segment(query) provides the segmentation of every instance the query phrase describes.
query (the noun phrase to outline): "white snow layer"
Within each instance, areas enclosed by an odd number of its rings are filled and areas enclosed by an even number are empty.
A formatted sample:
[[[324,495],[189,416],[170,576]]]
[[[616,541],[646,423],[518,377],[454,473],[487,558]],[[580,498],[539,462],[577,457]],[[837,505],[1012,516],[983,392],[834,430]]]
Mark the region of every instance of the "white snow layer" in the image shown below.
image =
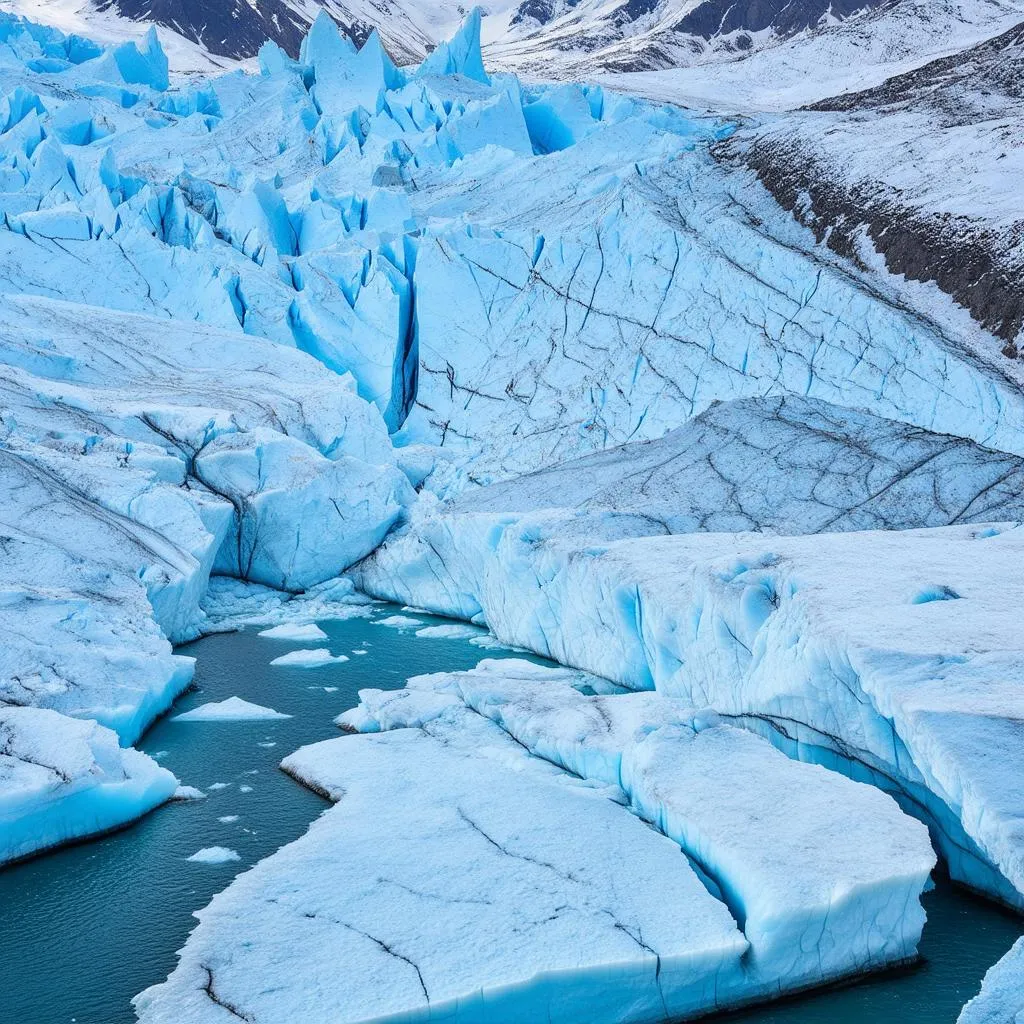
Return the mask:
[[[980,993],[965,1006],[958,1020],[958,1024],[1022,1024],[1024,1020],[1024,938],[1021,938],[1001,960],[989,970],[984,979]]]
[[[174,717],[174,721],[195,722],[264,720],[285,719],[291,716],[245,700],[236,696],[217,702],[210,702]]]
[[[925,917],[917,901],[934,859],[925,830],[879,791],[815,767],[793,762],[748,732],[718,724],[701,731],[666,724],[685,714],[677,703],[652,695],[586,699],[564,680],[586,685],[588,676],[516,662],[486,662],[476,672],[418,678],[400,693],[365,692],[374,707],[397,701],[420,727],[317,743],[285,758],[284,769],[338,802],[302,838],[256,866],[204,911],[169,981],[142,994],[135,1003],[142,1024],[158,1024],[184,1014],[197,1022],[217,1020],[221,1004],[250,1019],[291,1019],[300,1009],[340,1020],[402,1019],[604,1021],[675,1019],[912,956]],[[529,698],[547,693],[570,716],[590,700],[620,701],[625,718],[595,743],[607,746],[634,763],[632,784],[621,792],[616,769],[581,779],[527,753],[520,735],[472,711],[461,692],[479,682],[493,702],[496,691]],[[623,862],[634,879],[658,879],[658,884],[621,884]],[[710,800],[694,791],[718,774]],[[566,739],[580,732],[562,716],[566,732],[547,732]],[[800,845],[803,863],[794,871],[791,856]],[[253,975],[275,980],[253,987]],[[595,734],[607,728],[593,715]]]

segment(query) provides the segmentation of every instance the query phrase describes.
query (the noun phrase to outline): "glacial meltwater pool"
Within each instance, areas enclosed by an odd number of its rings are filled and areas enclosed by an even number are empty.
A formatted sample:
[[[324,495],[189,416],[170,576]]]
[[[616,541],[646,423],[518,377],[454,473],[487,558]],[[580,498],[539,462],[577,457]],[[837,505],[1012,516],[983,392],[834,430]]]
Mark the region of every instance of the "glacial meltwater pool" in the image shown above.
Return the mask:
[[[508,656],[509,652],[484,651],[465,640],[423,638],[363,619],[320,623],[330,638],[317,644],[351,660],[317,669],[270,667],[272,658],[304,645],[258,637],[256,628],[205,638],[181,650],[197,658],[196,684],[139,744],[177,774],[182,783],[205,790],[207,799],[166,805],[127,830],[0,871],[0,1023],[9,1024],[129,1024],[134,1018],[129,999],[144,988],[166,978],[199,910],[238,873],[300,835],[328,803],[278,770],[280,758],[303,744],[339,735],[332,718],[357,703],[357,691],[363,687],[399,688],[411,674],[473,667],[483,657]],[[1024,930],[1024,921],[942,883],[925,899],[929,920],[922,945],[924,962],[916,968],[722,1018],[737,1024],[953,1024],[963,1003],[977,991],[984,973]],[[201,723],[173,722],[173,714],[234,695],[294,716],[276,721]],[[216,865],[187,862],[200,847],[225,846],[238,852],[240,860]],[[398,611],[383,604],[375,609],[374,619]],[[444,621],[417,615],[429,624]]]

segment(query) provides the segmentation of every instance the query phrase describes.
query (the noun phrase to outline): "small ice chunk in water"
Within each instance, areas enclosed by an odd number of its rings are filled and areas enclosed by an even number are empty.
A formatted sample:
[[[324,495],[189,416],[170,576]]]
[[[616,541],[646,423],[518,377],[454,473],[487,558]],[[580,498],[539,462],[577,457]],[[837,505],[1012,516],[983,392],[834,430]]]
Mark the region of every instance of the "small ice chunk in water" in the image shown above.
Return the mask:
[[[483,631],[479,628],[468,624],[458,623],[451,623],[424,627],[416,631],[416,637],[452,639],[470,639],[480,637]]]
[[[175,716],[174,720],[188,722],[231,721],[285,719],[291,716],[260,705],[249,702],[235,696],[220,702],[211,702],[179,715]]]
[[[364,649],[354,649],[352,652],[353,655],[365,655],[369,652]]]
[[[227,824],[237,822],[239,819],[239,815],[235,814],[230,815],[226,815],[218,817],[218,822]]]
[[[210,864],[219,864],[241,860],[239,854],[235,851],[225,847],[215,846],[201,849],[186,859],[188,862]]]
[[[191,801],[205,799],[207,794],[195,787],[183,785],[179,785],[175,791],[171,799],[175,801]]]
[[[381,619],[375,620],[372,624],[388,626],[401,629],[424,625],[422,620],[408,616],[395,614]]]
[[[333,656],[328,649],[324,648],[316,649],[301,649],[293,651],[272,660],[270,664],[274,666],[280,666],[300,668],[314,668],[347,661],[348,657],[344,655]]]
[[[260,631],[258,635],[265,638],[295,641],[314,641],[327,639],[327,634],[318,626],[314,623],[302,625],[294,623],[285,623]]]
[[[207,789],[213,791],[217,791],[228,788],[230,785],[229,783],[217,782],[207,787]]]
[[[253,791],[253,787],[248,785],[243,785],[238,788],[241,793],[248,793]]]

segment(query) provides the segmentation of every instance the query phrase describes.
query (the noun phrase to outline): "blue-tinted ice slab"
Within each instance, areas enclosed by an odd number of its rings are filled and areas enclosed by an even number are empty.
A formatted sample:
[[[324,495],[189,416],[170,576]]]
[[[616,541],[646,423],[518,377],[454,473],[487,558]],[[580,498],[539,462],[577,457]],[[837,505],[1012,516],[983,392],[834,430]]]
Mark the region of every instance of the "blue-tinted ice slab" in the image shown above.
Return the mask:
[[[123,826],[174,796],[179,783],[172,773],[138,750],[119,747],[117,734],[93,721],[76,720],[47,709],[26,707],[0,707],[0,864],[70,841]]]
[[[1001,960],[989,970],[984,979],[980,993],[965,1006],[958,1020],[958,1024],[1021,1024],[1024,1020],[1024,938],[1021,938]]]
[[[620,685],[681,697],[694,707],[709,707],[768,738],[790,756],[823,764],[884,788],[929,825],[954,878],[1016,906],[1024,906],[1024,758],[1019,724],[1024,718],[1024,649],[1008,608],[1024,600],[1019,565],[1024,557],[1024,530],[1005,524],[773,537],[754,534],[650,535],[651,525],[639,511],[633,514],[547,512],[531,514],[426,514],[361,565],[357,580],[370,594],[469,619],[481,613],[497,638],[564,663],[604,674]],[[946,587],[960,599],[918,602],[919,595]]]
[[[361,705],[338,720],[343,727],[366,731],[420,726],[468,707],[496,723],[504,732],[539,756],[597,784],[619,787],[637,814],[677,842],[707,874],[740,923],[751,945],[746,978],[751,993],[776,994],[913,957],[925,916],[918,902],[935,861],[926,830],[879,790],[818,767],[791,760],[760,737],[724,723],[712,712],[696,712],[683,701],[651,693],[595,696],[592,677],[565,669],[548,669],[518,660],[483,661],[474,671],[415,677],[404,691],[361,691]]]
[[[528,754],[491,723],[464,708],[459,719],[432,722],[427,728],[328,741],[298,750],[282,764],[290,772],[340,802],[312,825],[308,834],[241,876],[204,910],[169,980],[136,998],[142,1024],[178,1021],[219,1023],[225,1003],[249,1019],[288,1020],[303,1016],[336,1021],[424,1021],[547,1020],[559,1022],[651,1021],[690,1014],[725,1000],[725,982],[739,978],[747,943],[724,905],[709,894],[675,843],[649,828],[600,789],[587,786]],[[630,876],[659,880],[657,885],[632,885],[622,872],[625,864]]]

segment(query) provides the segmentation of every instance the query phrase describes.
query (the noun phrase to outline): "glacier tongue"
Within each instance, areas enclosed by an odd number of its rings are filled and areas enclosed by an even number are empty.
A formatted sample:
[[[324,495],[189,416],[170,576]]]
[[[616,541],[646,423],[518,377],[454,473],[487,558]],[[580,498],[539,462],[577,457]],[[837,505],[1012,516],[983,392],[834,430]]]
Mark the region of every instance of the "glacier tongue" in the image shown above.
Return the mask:
[[[433,722],[425,729],[332,740],[301,749],[283,762],[285,769],[338,801],[303,837],[241,876],[205,909],[169,980],[136,997],[140,1022],[221,1021],[225,1006],[246,1019],[437,1020],[651,1021],[686,1015],[728,1000],[728,983],[739,978],[747,943],[724,905],[709,894],[676,845],[596,790],[533,758],[492,723],[464,709],[458,717]],[[658,886],[622,884],[623,863],[639,877],[658,880]]]
[[[769,738],[787,752],[880,784],[928,823],[954,877],[1016,906],[1024,905],[1024,806],[1017,781],[1023,776],[1018,726],[1024,712],[1018,678],[1023,668],[1018,635],[1002,611],[1020,590],[1021,530],[1012,526],[772,537],[749,534],[696,534],[653,538],[643,517],[604,513],[440,514],[421,517],[360,566],[356,580],[369,592],[463,618],[482,617],[501,640],[602,675],[625,686],[681,696],[695,707],[708,706]]]
[[[879,791],[790,760],[757,737],[727,725],[671,726],[689,715],[680,702],[650,694],[592,698],[581,695],[589,676],[514,662],[485,662],[474,672],[419,677],[398,694],[366,691],[360,717],[367,728],[393,731],[320,742],[288,756],[281,767],[338,803],[299,839],[242,876],[204,911],[169,980],[136,997],[140,1022],[219,1020],[223,1006],[248,1019],[290,1020],[302,1012],[342,1020],[460,1020],[649,1021],[687,1017],[912,957],[924,918],[918,899],[934,860],[925,830]],[[528,753],[536,736],[580,756],[561,761],[573,774]],[[645,884],[622,884],[622,865]],[[801,868],[791,862],[796,847],[802,850]]]

